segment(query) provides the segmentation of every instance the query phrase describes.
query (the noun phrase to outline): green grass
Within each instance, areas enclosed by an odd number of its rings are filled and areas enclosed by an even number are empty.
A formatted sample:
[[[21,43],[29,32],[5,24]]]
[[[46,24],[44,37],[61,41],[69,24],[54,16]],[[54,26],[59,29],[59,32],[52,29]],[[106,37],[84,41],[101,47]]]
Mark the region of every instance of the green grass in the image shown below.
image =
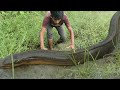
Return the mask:
[[[88,11],[84,12],[86,11],[81,12],[75,11],[77,12],[70,12],[70,14],[68,14],[68,17],[71,17],[70,20],[72,26],[75,34],[75,44],[76,48],[85,48],[92,45],[97,43],[101,41],[106,38],[108,32],[109,24],[111,18],[113,14],[113,12],[101,12],[103,11],[99,12],[97,11],[91,12],[93,11]],[[78,18],[75,18],[76,17]]]
[[[41,23],[43,18],[43,15],[39,12],[35,12],[20,14],[19,16],[19,14],[15,16],[13,16],[9,13],[11,12],[6,12],[9,14],[5,16],[1,16],[0,14],[2,20],[0,24],[0,29],[1,27],[0,34],[0,51],[1,49],[0,53],[0,57],[3,57],[12,53],[14,54],[14,53],[28,50],[36,48],[35,47],[35,45],[39,44],[39,32],[41,27]],[[9,16],[11,15],[11,17]]]
[[[7,11],[5,12],[1,11],[0,14],[0,53],[0,57],[4,57],[11,54],[12,52],[13,54],[15,53],[33,49],[38,49],[37,47],[39,44],[39,33],[41,29],[42,23],[45,13],[46,12],[36,11],[28,12],[27,10],[26,12],[20,11]],[[95,12],[87,11],[72,11],[66,12],[68,11],[64,12],[67,14],[71,23],[73,30],[75,34],[75,48],[85,48],[89,46],[97,43],[106,38],[108,32],[109,24],[111,18],[114,13],[115,12],[101,12],[93,11]],[[70,42],[69,35],[68,31],[64,25],[64,27],[65,31],[67,35],[67,41],[63,48],[60,46],[57,47],[56,50],[65,50],[65,46],[66,48],[68,46]],[[54,37],[54,41],[58,41],[57,40],[59,37],[56,30],[54,29],[53,28]],[[47,46],[47,42],[46,35],[45,33],[45,46]]]
[[[0,11],[0,58],[2,58],[8,55],[15,54],[13,53],[21,52],[34,49],[38,49],[39,41],[39,32],[40,32],[43,19],[46,12],[40,11],[29,11],[31,12],[25,11],[27,12],[19,11],[9,11],[3,12],[5,11]],[[107,37],[110,22],[112,15],[116,12],[112,11],[65,11],[66,15],[67,14],[75,34],[75,48],[85,48],[97,43],[103,40]],[[96,61],[95,59],[94,62],[89,61],[82,65],[73,67],[66,67],[65,70],[55,73],[56,78],[108,78],[119,77],[120,73],[120,53],[118,49],[114,57],[110,57]],[[65,45],[60,45],[54,48],[56,50],[68,50],[64,48],[69,45],[70,42],[69,35],[68,31],[64,25],[64,27],[65,31],[67,35],[67,41]],[[57,31],[54,29],[53,28],[54,37],[54,41],[58,41],[56,40],[60,37],[57,35]],[[45,33],[45,46],[47,46],[47,42],[46,35]],[[117,62],[112,62],[112,61],[116,61]]]

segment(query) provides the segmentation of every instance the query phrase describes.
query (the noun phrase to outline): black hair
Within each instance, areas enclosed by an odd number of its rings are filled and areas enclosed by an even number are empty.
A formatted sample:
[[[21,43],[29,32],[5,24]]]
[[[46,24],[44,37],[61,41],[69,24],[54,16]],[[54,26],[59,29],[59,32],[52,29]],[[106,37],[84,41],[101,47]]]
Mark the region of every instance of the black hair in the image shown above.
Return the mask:
[[[64,14],[64,12],[62,11],[49,11],[51,12],[51,16],[57,19],[62,19]]]

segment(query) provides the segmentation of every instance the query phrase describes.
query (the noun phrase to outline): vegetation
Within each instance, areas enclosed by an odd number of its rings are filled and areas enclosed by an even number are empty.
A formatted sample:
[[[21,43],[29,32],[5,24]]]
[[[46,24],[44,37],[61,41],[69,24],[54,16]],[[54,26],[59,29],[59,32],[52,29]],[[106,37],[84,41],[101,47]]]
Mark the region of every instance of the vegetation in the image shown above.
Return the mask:
[[[2,58],[8,55],[29,50],[35,49],[39,49],[39,34],[44,16],[47,13],[44,11],[0,11],[0,57]],[[75,48],[85,48],[97,43],[103,40],[107,37],[109,26],[111,18],[115,12],[116,11],[65,11],[66,15],[67,14],[72,26],[73,30],[75,34]],[[69,67],[62,71],[63,72],[58,72],[54,75],[56,75],[56,78],[113,78],[113,76],[119,77],[118,76],[120,75],[120,71],[119,67],[120,61],[119,62],[120,56],[119,52],[118,50],[114,57],[109,57],[98,61],[92,62],[89,61],[82,65],[70,68]],[[69,35],[67,28],[64,26],[65,31],[67,36],[67,40],[66,44],[61,46],[55,47],[55,50],[65,50],[65,47],[70,44]],[[54,28],[53,30],[54,36],[54,41],[57,41],[58,37],[57,32]],[[47,40],[45,35],[45,45],[47,48]],[[112,61],[116,61],[117,62],[112,62]]]
[[[33,49],[39,49],[39,47],[38,47],[40,43],[39,40],[39,31],[40,33],[42,23],[45,13],[44,11],[1,11],[0,14],[0,53],[0,57],[5,57],[5,56],[19,52],[20,52]],[[89,11],[67,11],[65,12],[68,16],[74,31],[75,35],[75,45],[76,49],[79,48],[84,48],[97,43],[106,38],[108,32],[109,24],[111,18],[114,12],[102,12],[93,11],[95,12]],[[66,47],[70,43],[68,30],[67,30],[65,26],[64,26],[68,41],[64,46]],[[54,38],[54,42],[55,40],[56,42],[59,37],[56,30],[54,29],[53,28]],[[66,49],[60,46],[54,49],[58,50],[64,50]],[[47,48],[47,40],[45,35],[45,45]]]

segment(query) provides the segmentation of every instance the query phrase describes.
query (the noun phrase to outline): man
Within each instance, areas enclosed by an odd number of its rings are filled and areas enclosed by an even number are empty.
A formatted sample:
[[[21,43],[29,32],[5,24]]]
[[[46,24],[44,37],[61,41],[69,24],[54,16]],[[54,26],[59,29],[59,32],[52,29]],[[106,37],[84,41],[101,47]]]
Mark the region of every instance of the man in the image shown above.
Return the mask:
[[[60,37],[57,42],[56,44],[63,43],[66,41],[66,37],[63,29],[63,23],[65,24],[70,34],[70,39],[71,43],[70,46],[66,47],[69,48],[74,49],[74,34],[72,28],[68,19],[67,15],[65,15],[63,11],[48,11],[46,16],[44,18],[42,26],[42,29],[40,33],[40,48],[44,50],[48,50],[44,47],[44,34],[47,29],[47,33],[48,45],[49,46],[48,49],[51,50],[53,49],[53,39],[52,32],[52,28],[55,27],[58,32],[58,33],[60,36]]]

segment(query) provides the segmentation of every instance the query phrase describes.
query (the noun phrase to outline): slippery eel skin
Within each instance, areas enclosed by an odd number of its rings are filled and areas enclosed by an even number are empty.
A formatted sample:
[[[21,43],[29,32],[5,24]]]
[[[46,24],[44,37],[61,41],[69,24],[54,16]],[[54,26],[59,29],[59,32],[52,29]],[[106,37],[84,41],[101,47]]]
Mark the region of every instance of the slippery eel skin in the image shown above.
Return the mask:
[[[12,60],[14,64],[14,67],[16,67],[24,65],[42,65],[61,65],[65,66],[70,65],[74,65],[80,63],[84,63],[86,58],[90,60],[103,58],[103,56],[110,53],[114,50],[116,45],[117,45],[120,38],[120,13],[118,10],[113,16],[110,23],[108,37],[107,35],[106,39],[101,42],[100,42],[97,44],[89,47],[85,49],[76,49],[74,53],[71,51],[57,51],[41,50],[35,50],[23,52],[8,56],[2,59],[0,59],[0,68],[11,68],[12,66]]]

